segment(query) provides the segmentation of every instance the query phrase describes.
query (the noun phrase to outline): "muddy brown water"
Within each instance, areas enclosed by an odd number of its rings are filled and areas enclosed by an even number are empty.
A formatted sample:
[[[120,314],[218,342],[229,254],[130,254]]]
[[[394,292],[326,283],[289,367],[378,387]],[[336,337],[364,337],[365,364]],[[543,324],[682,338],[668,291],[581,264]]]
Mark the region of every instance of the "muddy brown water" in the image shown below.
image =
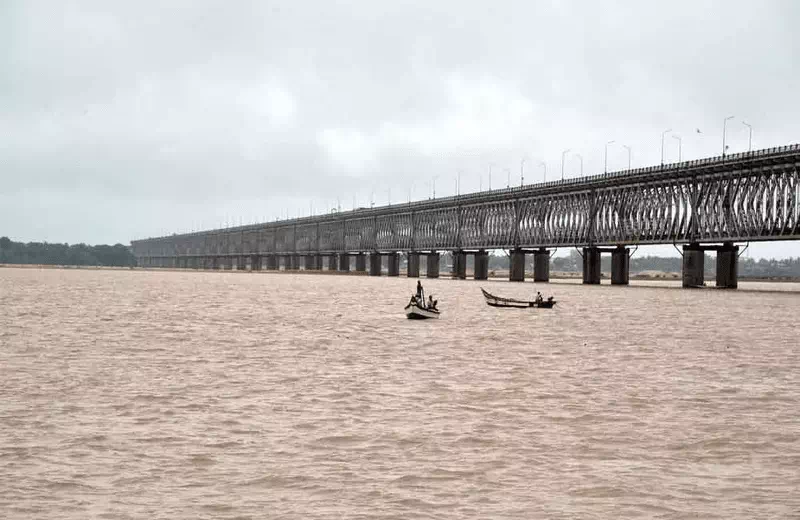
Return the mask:
[[[444,280],[422,281],[444,312],[438,321],[410,321],[401,312],[416,282],[403,278],[294,274],[18,269],[0,269],[0,518],[164,518],[797,518],[800,513],[800,366],[798,327],[800,293],[762,291],[782,284],[742,284],[755,291],[681,290],[656,281],[653,287],[589,287],[573,283],[527,284]],[[560,300],[554,310],[497,310],[484,305],[479,286],[504,296],[530,297],[538,288]]]

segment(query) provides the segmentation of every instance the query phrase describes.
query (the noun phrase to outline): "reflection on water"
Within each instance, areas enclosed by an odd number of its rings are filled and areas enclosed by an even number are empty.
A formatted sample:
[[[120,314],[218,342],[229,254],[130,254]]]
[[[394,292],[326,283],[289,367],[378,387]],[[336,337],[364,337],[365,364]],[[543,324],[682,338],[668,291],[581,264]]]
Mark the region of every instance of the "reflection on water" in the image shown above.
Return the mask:
[[[657,288],[439,280],[423,282],[444,313],[439,321],[406,321],[402,311],[416,281],[405,279],[285,274],[0,269],[0,510],[5,518],[536,518],[652,518],[660,515],[699,518],[788,518],[800,511],[800,363],[797,334],[799,294],[758,292],[790,285],[742,284],[757,291],[688,290]],[[537,290],[555,294],[560,303],[553,311],[489,309],[481,300],[480,285],[501,296],[530,297]]]

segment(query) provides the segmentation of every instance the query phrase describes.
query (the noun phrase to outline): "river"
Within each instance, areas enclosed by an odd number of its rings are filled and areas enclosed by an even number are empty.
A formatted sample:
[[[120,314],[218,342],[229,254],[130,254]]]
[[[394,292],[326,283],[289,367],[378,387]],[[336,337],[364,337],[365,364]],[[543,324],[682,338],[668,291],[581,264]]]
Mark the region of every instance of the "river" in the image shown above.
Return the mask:
[[[743,284],[739,291],[685,290],[655,283],[645,288],[423,279],[425,289],[437,299],[443,316],[437,321],[408,321],[401,312],[417,282],[406,278],[270,273],[36,269],[0,269],[0,510],[4,519],[351,518],[796,518],[800,511],[800,355],[798,351],[799,293],[768,291],[781,284]],[[505,310],[486,307],[480,285],[503,296],[531,297],[538,289],[560,302],[553,310]]]

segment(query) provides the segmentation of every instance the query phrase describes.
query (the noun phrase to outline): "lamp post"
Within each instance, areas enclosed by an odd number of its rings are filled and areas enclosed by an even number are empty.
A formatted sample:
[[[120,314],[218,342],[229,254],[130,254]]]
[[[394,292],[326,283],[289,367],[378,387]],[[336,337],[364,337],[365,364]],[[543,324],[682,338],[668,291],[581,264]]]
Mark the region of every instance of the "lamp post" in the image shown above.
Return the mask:
[[[510,169],[506,168],[505,170],[507,174],[507,188],[510,188]]]
[[[433,198],[435,201],[435,194],[436,196],[435,187],[435,181],[438,176],[439,175],[432,177],[432,186]]]
[[[736,116],[731,115],[731,116],[726,117],[723,122],[723,144],[722,157],[724,158],[726,151],[727,147],[726,142],[726,129],[727,121],[734,118]]]
[[[681,137],[677,135],[673,135],[672,137],[678,141],[679,147],[679,161],[677,162],[681,162],[682,160],[682,141]]]
[[[561,179],[563,182],[564,178],[564,166],[565,158],[566,154],[571,150],[567,149],[562,152],[561,169]]]
[[[526,161],[526,158],[522,158],[520,166],[520,173],[521,177],[520,186],[521,188],[524,184],[524,165]]]
[[[604,163],[604,173],[607,173],[607,163],[608,147],[611,143],[612,145],[616,141],[612,140],[607,142],[605,146]]]
[[[664,161],[664,138],[666,134],[672,131],[672,129],[667,129],[662,132],[661,141],[661,164],[663,167]]]
[[[488,188],[490,192],[491,190],[491,178],[492,168],[494,165],[494,163],[490,163],[488,166]]]
[[[628,156],[628,170],[632,169],[631,168],[631,147],[623,144],[622,146],[627,150]]]
[[[456,178],[456,195],[459,196],[460,196],[460,182],[461,170],[458,170]]]
[[[748,127],[749,131],[749,135],[748,152],[752,151],[752,136],[753,130],[751,125],[744,121],[742,121],[742,124]]]
[[[547,183],[546,182],[547,174],[547,167],[545,162],[541,160],[540,164],[543,168],[543,182]]]
[[[580,162],[580,177],[583,177],[583,157],[579,154],[575,154],[576,157],[579,158]]]

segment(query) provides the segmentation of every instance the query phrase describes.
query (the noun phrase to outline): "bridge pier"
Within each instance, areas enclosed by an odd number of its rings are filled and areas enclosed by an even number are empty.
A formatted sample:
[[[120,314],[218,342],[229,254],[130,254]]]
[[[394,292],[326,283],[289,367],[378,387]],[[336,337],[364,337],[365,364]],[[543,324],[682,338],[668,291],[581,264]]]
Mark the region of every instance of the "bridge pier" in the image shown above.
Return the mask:
[[[534,257],[534,282],[549,282],[550,266],[550,253],[546,248],[541,248],[533,253]]]
[[[382,259],[380,253],[372,252],[369,256],[369,276],[381,276],[381,269]]]
[[[399,276],[400,266],[400,254],[396,252],[392,252],[387,255],[387,260],[388,276],[394,277]]]
[[[363,253],[358,253],[356,256],[356,271],[359,272],[366,272],[366,255]]]
[[[466,272],[467,256],[465,252],[461,251],[453,251],[452,254],[453,261],[452,268],[452,277],[459,279],[466,279]]]
[[[474,280],[488,280],[489,264],[489,257],[488,252],[484,250],[480,250],[474,254]]]
[[[350,255],[347,253],[343,253],[339,255],[339,272],[350,272]]]
[[[682,279],[682,287],[687,288],[696,287],[700,287],[704,285],[704,266],[705,254],[703,248],[698,244],[690,244],[683,246]]]
[[[420,257],[419,253],[409,252],[407,260],[407,276],[414,278],[419,278],[420,264]]]
[[[509,268],[509,281],[516,282],[524,282],[525,274],[525,254],[521,249],[516,249],[511,252]]]
[[[725,242],[722,247],[717,250],[716,269],[716,287],[723,288],[734,289],[738,288],[738,260],[739,250],[738,246],[734,246],[732,242]]]
[[[328,257],[328,270],[331,271],[337,271],[338,269],[338,258],[336,254],[329,254]]]
[[[440,254],[437,252],[432,252],[427,254],[426,267],[426,278],[439,278],[440,268]]]
[[[601,251],[596,247],[585,247],[583,250],[583,284],[600,284],[601,276]]]
[[[629,285],[629,267],[630,259],[628,249],[621,245],[612,251],[611,272],[611,285]]]
[[[251,258],[251,270],[254,271],[260,271],[262,268],[262,257],[259,255],[252,255]]]
[[[277,257],[274,255],[267,255],[265,258],[265,268],[268,270],[275,270],[276,268],[276,263],[275,261]]]
[[[315,255],[306,255],[304,258],[304,269],[307,271],[316,270],[316,260]]]

